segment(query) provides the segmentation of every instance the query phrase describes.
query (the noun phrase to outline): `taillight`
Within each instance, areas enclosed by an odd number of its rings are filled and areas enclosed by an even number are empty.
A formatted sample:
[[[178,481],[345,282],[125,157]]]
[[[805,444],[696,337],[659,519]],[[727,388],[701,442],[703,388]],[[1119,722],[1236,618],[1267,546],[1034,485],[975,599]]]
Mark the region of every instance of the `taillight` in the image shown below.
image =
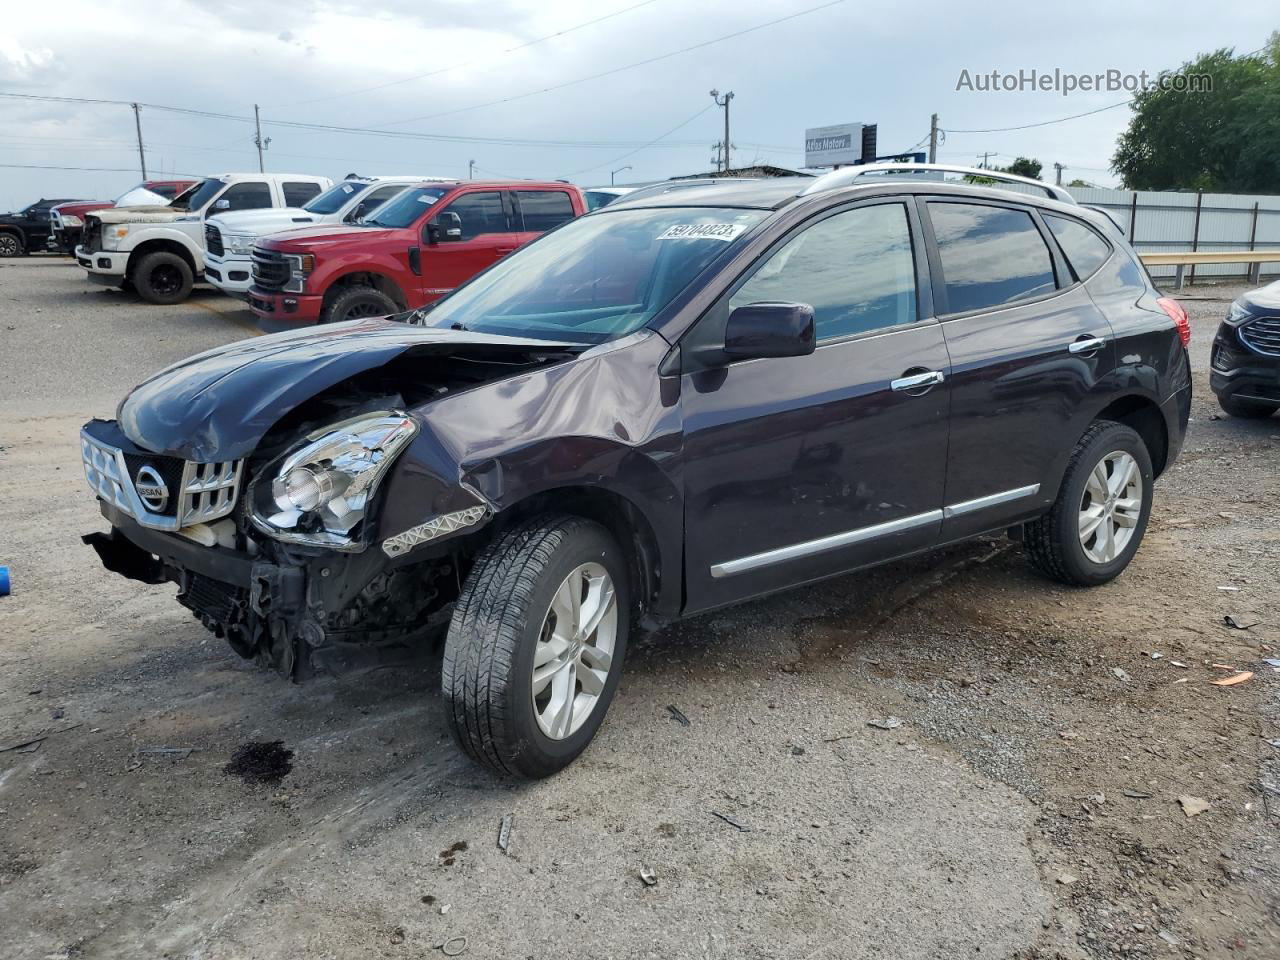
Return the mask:
[[[1188,314],[1179,302],[1172,298],[1159,298],[1156,302],[1172,320],[1175,325],[1184,348],[1189,347],[1191,336],[1191,328]]]

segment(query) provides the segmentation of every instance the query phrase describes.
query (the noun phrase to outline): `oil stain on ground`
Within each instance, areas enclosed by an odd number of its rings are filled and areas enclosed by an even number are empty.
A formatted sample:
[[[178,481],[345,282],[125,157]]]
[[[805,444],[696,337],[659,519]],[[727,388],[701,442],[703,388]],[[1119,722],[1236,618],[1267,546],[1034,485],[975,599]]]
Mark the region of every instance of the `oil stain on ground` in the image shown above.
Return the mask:
[[[293,751],[284,748],[283,741],[259,742],[254,741],[243,744],[235,751],[230,761],[223,769],[225,774],[238,776],[247,783],[277,783],[292,770]]]

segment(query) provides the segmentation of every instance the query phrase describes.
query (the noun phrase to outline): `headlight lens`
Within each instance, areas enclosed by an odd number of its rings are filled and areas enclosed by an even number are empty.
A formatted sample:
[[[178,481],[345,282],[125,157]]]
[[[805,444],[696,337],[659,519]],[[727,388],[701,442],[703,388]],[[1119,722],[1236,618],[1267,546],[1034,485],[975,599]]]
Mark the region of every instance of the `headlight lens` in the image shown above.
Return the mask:
[[[1238,326],[1251,317],[1250,312],[1244,307],[1237,302],[1233,302],[1225,319],[1226,323],[1232,326]]]
[[[127,237],[130,229],[128,225],[122,224],[104,224],[102,231],[102,239],[104,249],[113,250],[119,246],[119,242]]]
[[[223,235],[224,247],[232,253],[244,255],[250,254],[256,237],[249,235]]]
[[[306,277],[313,271],[315,264],[315,257],[311,254],[287,254],[284,258],[290,266],[291,272],[290,278],[283,287],[286,292],[304,292]]]
[[[80,227],[84,224],[79,216],[68,214],[64,214],[59,216],[60,223],[62,227]]]
[[[254,483],[252,520],[257,528],[279,540],[346,551],[361,551],[365,545],[358,535],[357,527],[366,517],[372,495],[397,455],[417,432],[416,422],[401,413],[378,412],[340,423],[308,436],[306,445],[276,462]]]

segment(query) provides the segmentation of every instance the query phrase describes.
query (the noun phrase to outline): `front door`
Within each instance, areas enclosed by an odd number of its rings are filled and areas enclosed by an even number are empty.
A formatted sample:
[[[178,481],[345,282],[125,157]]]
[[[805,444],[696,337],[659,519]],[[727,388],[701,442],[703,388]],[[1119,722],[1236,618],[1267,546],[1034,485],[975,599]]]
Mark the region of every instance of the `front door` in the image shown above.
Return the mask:
[[[477,190],[457,195],[439,210],[433,210],[431,219],[423,227],[421,262],[422,303],[429,303],[450,292],[515,248],[519,242],[519,236],[514,230],[510,205],[504,201],[503,192],[494,190]],[[450,236],[446,228],[454,221],[441,215],[447,213],[455,214],[460,222],[461,234]],[[438,241],[432,243],[428,232],[432,224],[441,227]]]
[[[724,322],[733,306],[762,301],[803,302],[815,309],[817,348],[809,356],[747,360],[701,369],[685,358],[681,394],[685,441],[687,611],[704,609],[929,547],[940,534],[947,449],[949,361],[942,333],[920,288],[926,283],[916,211],[902,202],[875,202],[845,208],[799,227],[774,247],[682,343],[682,358],[696,357],[698,344],[723,336]]]

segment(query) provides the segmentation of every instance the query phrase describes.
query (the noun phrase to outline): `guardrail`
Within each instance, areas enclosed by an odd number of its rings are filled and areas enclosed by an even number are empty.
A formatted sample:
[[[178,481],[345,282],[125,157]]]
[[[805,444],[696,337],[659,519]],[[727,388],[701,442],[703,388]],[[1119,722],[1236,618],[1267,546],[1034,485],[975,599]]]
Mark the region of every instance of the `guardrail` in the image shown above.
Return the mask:
[[[1184,285],[1185,267],[1205,264],[1242,263],[1250,264],[1248,282],[1253,285],[1259,284],[1261,263],[1280,262],[1280,250],[1257,250],[1253,251],[1198,251],[1176,252],[1145,252],[1138,255],[1146,266],[1176,266],[1175,278],[1176,288],[1180,290]]]

